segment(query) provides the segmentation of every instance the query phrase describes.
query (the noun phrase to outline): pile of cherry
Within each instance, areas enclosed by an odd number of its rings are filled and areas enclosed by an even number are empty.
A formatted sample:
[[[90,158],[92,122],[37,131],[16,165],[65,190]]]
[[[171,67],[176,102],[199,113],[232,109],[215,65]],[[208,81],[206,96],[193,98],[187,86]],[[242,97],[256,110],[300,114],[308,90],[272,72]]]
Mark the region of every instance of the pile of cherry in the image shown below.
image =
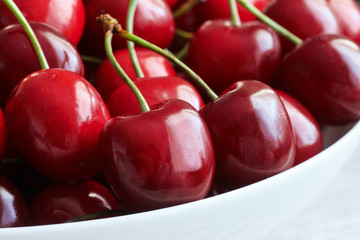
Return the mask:
[[[67,222],[77,218],[84,219],[146,211],[194,201],[242,187],[282,172],[310,158],[323,150],[320,125],[340,125],[355,122],[360,118],[360,40],[360,8],[354,0],[248,0],[256,7],[292,33],[285,38],[260,21],[239,3],[231,8],[228,0],[138,0],[133,25],[134,34],[162,48],[184,57],[184,62],[207,83],[214,92],[207,91],[182,69],[157,53],[137,45],[135,49],[141,71],[134,69],[125,39],[115,35],[112,42],[116,59],[141,92],[150,108],[141,107],[136,97],[114,69],[105,52],[104,43],[104,32],[95,19],[101,14],[110,13],[125,29],[129,0],[14,0],[29,22],[42,48],[50,69],[43,69],[23,28],[4,2],[0,2],[0,134],[0,227],[24,226]]]

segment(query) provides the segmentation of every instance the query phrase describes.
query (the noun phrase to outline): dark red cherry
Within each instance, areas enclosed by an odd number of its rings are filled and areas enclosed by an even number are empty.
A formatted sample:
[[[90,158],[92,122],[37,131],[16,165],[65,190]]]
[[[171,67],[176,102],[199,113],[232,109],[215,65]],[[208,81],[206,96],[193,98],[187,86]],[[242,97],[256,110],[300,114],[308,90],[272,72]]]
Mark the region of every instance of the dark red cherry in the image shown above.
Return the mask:
[[[38,225],[47,224],[62,223],[74,218],[84,215],[112,210],[124,209],[109,189],[97,182],[90,180],[85,180],[85,181],[69,183],[59,183],[51,186],[40,193],[34,200],[31,205],[31,216],[32,224]]]
[[[34,72],[41,69],[38,59],[32,46],[25,32],[20,24],[16,24],[6,27],[0,31],[0,106],[4,107],[7,99],[12,90],[21,79]],[[84,67],[80,56],[77,51],[64,36],[53,28],[43,23],[37,23],[33,22],[31,26],[37,37],[43,50],[50,67],[66,69],[77,73],[84,76]]]
[[[35,169],[54,180],[68,181],[81,179],[94,175],[100,167],[97,151],[98,138],[102,128],[109,119],[109,114],[105,104],[93,86],[79,75],[70,71],[59,69],[49,69],[35,72],[22,80],[13,91],[7,103],[5,113],[9,134],[24,157]]]
[[[82,0],[14,0],[14,1],[22,12],[28,21],[42,22],[51,25],[67,37],[70,42],[71,42],[75,47],[81,38],[85,23],[85,9]],[[9,25],[18,23],[17,19],[4,3],[1,0],[0,5],[0,29]]]
[[[150,50],[141,48],[135,50],[139,61],[140,66],[143,72],[145,77],[176,76],[176,73],[170,62],[165,58],[158,54]],[[126,85],[119,75],[114,69],[109,60],[110,59],[105,59],[98,69],[94,85],[99,92],[105,101],[109,97],[111,93],[117,89],[120,85]],[[131,61],[129,53],[127,49],[122,49],[115,52],[114,51],[114,55],[120,65],[127,74],[132,80],[136,80],[136,74],[133,66]]]
[[[353,0],[327,0],[331,9],[336,17],[343,30],[343,33],[357,43],[360,44],[360,8],[357,2]]]
[[[355,121],[360,118],[360,49],[358,45],[345,37],[334,35],[323,35],[310,38],[304,42],[286,56],[283,61],[279,69],[275,84],[280,89],[290,94],[298,100],[310,111],[320,124],[333,124],[337,125],[344,124]]]
[[[296,140],[296,152],[294,165],[300,164],[305,161],[314,156],[323,150],[323,146],[322,135],[318,124],[315,119],[312,115],[302,104],[292,97],[284,92],[278,90],[274,90],[278,95],[284,104],[286,110],[289,116]]]
[[[214,146],[216,161],[216,169],[215,178],[218,183],[230,189],[241,187],[261,180],[286,170],[293,166],[295,154],[295,139],[288,115],[283,104],[277,95],[270,87],[263,83],[258,81],[245,80],[237,82],[228,88],[223,95],[214,101],[207,104],[200,110],[200,114],[205,120],[210,131]]]
[[[104,173],[115,192],[130,209],[136,211],[143,211],[176,205],[204,198],[209,190],[212,183],[215,168],[213,148],[208,130],[205,123],[196,110],[187,103],[181,100],[170,100],[151,107],[151,111],[129,116],[113,118],[105,126],[100,137],[99,147],[103,162]]]
[[[198,111],[204,104],[202,99],[195,87],[185,80],[174,76],[168,76],[166,77],[154,77],[140,78],[135,81],[134,82],[144,97],[149,106],[151,106],[170,99],[180,99],[189,103]],[[137,99],[134,94],[127,85],[122,85],[110,95],[106,102],[106,104],[112,117],[133,114],[141,112],[140,106]]]
[[[300,38],[304,40],[312,36],[328,33],[329,34],[338,34],[342,33],[341,27],[339,25],[336,18],[326,2],[323,0],[273,0],[264,11],[265,14],[282,26]],[[283,54],[288,52],[296,46],[284,37],[280,37],[280,38]]]
[[[26,226],[29,222],[29,212],[28,207],[20,192],[9,180],[4,177],[0,175],[0,228]]]
[[[165,48],[169,46],[173,40],[175,28],[173,15],[168,5],[161,0],[139,0],[137,6],[134,19],[134,33],[152,43],[162,48]],[[84,40],[91,46],[94,53],[100,56],[105,56],[103,31],[96,21],[96,17],[102,14],[108,13],[118,20],[121,26],[126,26],[126,19],[129,0],[104,0],[100,1],[96,0],[87,0],[85,5],[86,13],[86,24],[84,36]],[[121,48],[126,48],[126,41],[121,38],[117,37],[113,39],[113,46],[114,50]]]
[[[3,112],[0,107],[0,162],[5,152],[8,138],[6,124]]]
[[[261,23],[256,21],[244,23],[239,27],[232,27],[230,21],[224,20],[208,21],[201,26],[195,34],[190,44],[186,60],[190,67],[203,78],[206,83],[216,92],[219,93],[232,84],[239,80],[254,79],[262,81],[269,84],[276,70],[280,60],[281,49],[277,35],[272,29]]]

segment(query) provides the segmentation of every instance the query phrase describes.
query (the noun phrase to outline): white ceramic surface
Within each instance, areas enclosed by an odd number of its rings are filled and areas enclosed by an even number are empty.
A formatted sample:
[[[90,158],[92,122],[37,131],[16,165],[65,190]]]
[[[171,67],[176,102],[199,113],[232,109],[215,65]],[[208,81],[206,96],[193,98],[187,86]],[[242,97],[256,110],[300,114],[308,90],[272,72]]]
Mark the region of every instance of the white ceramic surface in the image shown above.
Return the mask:
[[[349,126],[338,128],[324,128],[325,144],[331,146],[313,158],[287,171],[252,185],[214,197],[191,203],[164,209],[138,214],[84,222],[60,224],[44,226],[0,229],[0,239],[19,240],[27,239],[46,240],[80,239],[93,240],[146,239],[179,239],[183,240],[194,239],[244,239],[248,240],[259,239],[266,239],[266,236],[272,229],[304,209],[316,195],[342,167],[350,159],[359,151],[360,143],[360,122],[353,127]],[[334,140],[342,137],[333,144]],[[346,132],[345,136],[341,137]]]

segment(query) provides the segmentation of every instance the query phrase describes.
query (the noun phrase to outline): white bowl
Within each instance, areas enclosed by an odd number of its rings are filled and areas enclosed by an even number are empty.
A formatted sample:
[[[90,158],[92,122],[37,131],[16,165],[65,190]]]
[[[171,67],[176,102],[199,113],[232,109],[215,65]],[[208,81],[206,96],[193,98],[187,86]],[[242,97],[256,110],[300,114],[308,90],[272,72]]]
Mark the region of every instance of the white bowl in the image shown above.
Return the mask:
[[[57,224],[44,226],[13,228],[0,229],[0,239],[9,240],[21,240],[25,239],[48,240],[80,239],[93,240],[148,239],[169,239],[173,240],[178,239],[184,240],[193,239],[244,239],[248,240],[257,239],[263,239],[270,230],[287,218],[290,218],[301,211],[316,195],[321,189],[342,167],[347,161],[354,157],[360,143],[360,121],[356,124],[340,127],[328,127],[323,129],[325,146],[330,146],[318,155],[303,163],[287,171],[267,179],[243,188],[199,201],[168,208],[143,213],[111,218],[72,223]]]

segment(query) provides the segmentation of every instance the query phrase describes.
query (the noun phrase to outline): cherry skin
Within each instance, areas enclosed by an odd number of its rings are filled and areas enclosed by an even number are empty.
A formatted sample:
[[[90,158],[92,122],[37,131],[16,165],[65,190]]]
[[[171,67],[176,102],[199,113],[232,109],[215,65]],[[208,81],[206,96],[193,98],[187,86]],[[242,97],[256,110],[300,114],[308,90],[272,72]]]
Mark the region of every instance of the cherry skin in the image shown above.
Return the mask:
[[[0,204],[1,208],[0,215],[0,228],[11,227],[18,227],[27,225],[29,222],[29,212],[28,207],[26,203],[18,189],[6,178],[0,175]]]
[[[109,189],[97,182],[90,180],[85,180],[85,181],[69,183],[59,183],[51,186],[40,193],[34,200],[31,205],[30,211],[31,213],[32,224],[38,225],[49,224],[62,223],[74,218],[84,215],[112,210],[118,210],[123,208],[115,197],[110,191]]]
[[[304,40],[312,36],[328,33],[329,34],[340,34],[342,31],[336,18],[327,4],[325,0],[275,0],[270,3],[264,11],[264,13],[276,22],[300,38]],[[283,54],[285,54],[295,47],[295,45],[283,37],[280,38]]]
[[[216,160],[216,166],[215,181],[229,189],[234,189],[259,181],[288,169],[293,166],[295,154],[295,140],[289,118],[283,104],[275,92],[268,86],[262,82],[251,80],[244,80],[231,85],[218,99],[205,105],[200,111],[209,128],[213,142]]]
[[[281,49],[277,35],[272,29],[261,23],[256,21],[244,23],[239,27],[232,27],[230,21],[224,20],[210,20],[203,24],[194,35],[189,47],[188,54],[186,60],[190,67],[204,79],[204,80],[215,92],[219,93],[235,82],[240,80],[253,79],[259,80],[269,84],[276,70],[280,60]]]
[[[331,9],[342,27],[344,35],[348,36],[350,38],[357,43],[360,44],[360,8],[357,2],[353,0],[327,0]]]
[[[176,76],[176,73],[170,62],[165,58],[158,54],[152,51],[147,49],[140,48],[135,50],[136,52],[140,66],[143,72],[145,77],[175,76]],[[125,85],[125,83],[114,69],[109,60],[110,59],[105,59],[97,71],[94,85],[99,92],[105,101],[109,97],[112,92],[122,85]],[[114,51],[114,55],[120,65],[129,77],[134,81],[137,77],[131,61],[129,53],[127,49],[122,49],[115,52]]]
[[[68,39],[75,47],[81,38],[85,23],[85,9],[82,0],[13,0],[17,5],[28,21],[42,22],[51,25],[68,38]],[[1,0],[0,5],[0,29],[9,25],[18,23],[18,21],[13,14]]]
[[[138,2],[134,20],[134,33],[152,43],[162,48],[167,48],[173,40],[175,28],[173,15],[168,5],[161,0],[142,0]],[[96,0],[87,0],[85,4],[86,14],[86,24],[85,28],[84,39],[88,39],[92,42],[87,41],[85,44],[89,44],[96,55],[101,56],[105,56],[103,33],[103,31],[95,19],[101,14],[107,13],[116,18],[121,26],[126,26],[126,20],[128,5],[128,0],[104,0],[100,1]],[[126,48],[126,41],[118,37],[113,39],[113,49],[117,50],[121,48]]]
[[[4,107],[7,99],[12,90],[21,79],[34,72],[41,69],[38,59],[32,46],[25,32],[20,24],[15,24],[5,28],[0,31],[0,106]],[[53,28],[43,23],[37,23],[33,22],[31,26],[41,45],[50,67],[57,68],[62,68],[84,75],[84,67],[80,55],[64,36]]]
[[[6,149],[7,141],[8,138],[6,124],[5,118],[2,110],[0,108],[0,160],[2,159]]]
[[[200,95],[196,89],[187,81],[178,77],[172,76],[166,77],[154,77],[140,78],[135,81],[134,82],[142,94],[149,105],[151,106],[170,99],[180,99],[185,101],[192,105],[198,111],[204,104]],[[122,85],[107,98],[106,104],[112,117],[133,114],[141,112],[140,106],[134,94],[127,85]]]
[[[360,49],[358,45],[345,37],[334,35],[321,35],[310,38],[304,42],[286,56],[280,66],[275,84],[280,89],[286,92],[298,100],[310,111],[320,124],[342,125],[355,121],[360,118]]]
[[[16,87],[9,98],[6,106],[5,115],[9,133],[19,150],[27,161],[36,169],[43,174],[53,179],[61,181],[72,181],[92,176],[100,169],[100,165],[97,153],[98,138],[101,130],[110,117],[105,104],[98,93],[90,83],[77,74],[63,69],[49,69],[35,72],[22,80]]]
[[[320,128],[314,117],[311,114],[302,104],[292,97],[284,92],[279,90],[275,90],[275,91],[282,101],[289,116],[296,140],[296,153],[295,158],[294,165],[297,165],[305,161],[319,153],[323,150],[322,134],[321,133]]]
[[[151,111],[123,117],[114,118],[106,124],[100,136],[99,147],[102,158],[104,173],[114,191],[129,209],[138,212],[176,205],[204,198],[211,187],[215,168],[214,155],[210,135],[204,121],[196,110],[187,103],[181,100],[170,100],[151,107]]]

